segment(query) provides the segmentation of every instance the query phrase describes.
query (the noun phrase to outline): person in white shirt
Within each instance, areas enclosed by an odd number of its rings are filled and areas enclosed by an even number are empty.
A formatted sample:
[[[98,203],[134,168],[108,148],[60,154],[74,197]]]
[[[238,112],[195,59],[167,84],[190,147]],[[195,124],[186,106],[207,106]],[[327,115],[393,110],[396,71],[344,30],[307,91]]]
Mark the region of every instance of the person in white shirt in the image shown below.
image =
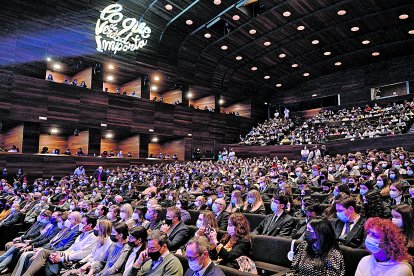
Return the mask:
[[[413,276],[412,268],[410,264],[412,257],[408,254],[404,236],[397,226],[393,224],[390,220],[376,217],[368,219],[365,225],[365,229],[367,234],[365,241],[365,248],[372,254],[362,258],[359,263],[354,276],[388,276],[392,275],[405,276]]]
[[[122,275],[123,276],[128,276],[129,273],[134,263],[135,262],[142,251],[146,250],[147,237],[148,235],[146,230],[143,226],[139,226],[137,227],[132,229],[129,236],[128,243],[131,248],[133,248],[129,254],[129,256],[126,261],[124,271]],[[121,275],[120,273],[119,276]]]

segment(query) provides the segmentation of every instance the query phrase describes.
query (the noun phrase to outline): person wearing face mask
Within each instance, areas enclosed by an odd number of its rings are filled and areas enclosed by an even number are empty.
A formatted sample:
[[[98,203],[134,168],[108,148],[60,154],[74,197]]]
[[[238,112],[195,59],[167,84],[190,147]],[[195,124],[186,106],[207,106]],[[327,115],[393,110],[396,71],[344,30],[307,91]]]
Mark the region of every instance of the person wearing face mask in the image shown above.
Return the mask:
[[[179,276],[183,275],[183,268],[181,264],[179,259],[169,252],[168,243],[168,239],[167,235],[163,232],[159,230],[155,230],[150,233],[148,237],[148,241],[147,250],[142,251],[139,255],[138,259],[134,263],[128,275],[129,276],[143,275],[152,276],[164,275]]]
[[[365,225],[365,229],[367,233],[365,241],[365,247],[371,254],[362,258],[359,263],[354,276],[369,276],[373,275],[380,276],[392,275],[405,276],[412,276],[413,274],[411,265],[409,264],[412,260],[412,257],[408,254],[404,237],[400,230],[390,220],[378,218],[369,218]]]
[[[121,222],[126,223],[129,229],[132,227],[132,221],[130,220],[132,216],[133,212],[133,210],[132,206],[128,203],[124,204],[123,204],[120,209],[120,218],[119,222]]]
[[[247,195],[247,200],[244,204],[243,211],[241,212],[245,213],[256,214],[265,215],[266,213],[265,207],[262,199],[260,193],[256,190],[250,190]]]
[[[147,232],[145,228],[141,226],[131,229],[130,232],[128,240],[128,244],[132,249],[128,254],[127,261],[126,259],[125,267],[122,274],[121,273],[113,275],[120,276],[127,276],[132,268],[132,266],[138,258],[141,252],[145,250],[146,250],[147,236],[148,236]]]
[[[385,217],[389,216],[389,212],[390,211],[386,212],[382,199],[380,192],[378,190],[374,189],[374,185],[372,181],[368,180],[360,184],[360,191],[359,200],[362,205],[363,209],[363,214],[364,218],[377,217]]]
[[[102,201],[102,197],[100,192],[99,189],[95,188],[96,189],[93,189],[92,193],[89,199],[91,202],[95,204],[101,201]]]
[[[124,265],[126,261],[128,254],[132,248],[128,244],[128,228],[125,223],[119,222],[114,225],[110,237],[112,244],[104,255],[102,260],[97,261],[93,261],[90,265],[89,275],[100,275],[104,276],[111,275],[121,272],[121,269]]]
[[[108,219],[114,224],[118,222],[118,215],[120,212],[120,208],[116,205],[112,205],[108,208],[108,212],[106,216],[107,218]]]
[[[10,209],[10,211],[6,218],[0,222],[0,233],[6,233],[7,230],[14,226],[17,222],[22,221],[22,217],[24,216],[20,211],[20,204],[18,203],[13,203]]]
[[[206,204],[206,200],[204,196],[197,196],[193,204],[194,210],[196,210],[201,211],[206,210],[207,206]]]
[[[141,209],[135,208],[135,209],[130,219],[127,223],[127,225],[130,225],[129,229],[132,229],[137,227],[140,226],[145,227],[143,228],[148,229],[150,222],[144,218],[144,215]]]
[[[105,213],[106,214],[108,210],[108,209],[105,205],[99,204],[96,208],[94,212],[94,216],[99,220],[106,219]]]
[[[390,179],[390,184],[393,184],[399,182],[403,183],[404,187],[405,186],[410,184],[405,180],[402,177],[398,170],[394,168],[395,169],[391,168],[393,169],[389,169],[387,174],[389,179]]]
[[[364,235],[364,231],[363,227],[366,220],[356,212],[356,201],[354,197],[345,194],[341,194],[341,196],[335,203],[337,219],[333,220],[332,223],[336,236],[340,243],[340,244],[355,248],[360,247],[363,241]]]
[[[402,166],[403,163],[401,162],[404,162],[398,159],[393,159],[392,162],[393,168],[396,170],[398,170],[398,173],[401,175],[403,175],[407,173],[406,169]]]
[[[226,204],[225,200],[221,198],[217,198],[212,205],[212,210],[215,215],[217,222],[219,226],[219,230],[223,230],[224,231],[226,230],[229,216],[229,213],[225,212]]]
[[[153,230],[160,229],[160,228],[163,223],[161,219],[161,217],[163,210],[161,206],[162,205],[155,205],[150,208],[147,209],[147,211],[145,215],[145,219],[149,221],[150,223],[148,227],[148,229]]]
[[[27,270],[27,269],[31,264],[33,259],[39,258],[48,252],[53,251],[63,251],[69,248],[74,242],[77,237],[81,232],[79,229],[79,225],[81,221],[81,216],[79,212],[75,211],[70,213],[67,219],[62,225],[63,220],[61,219],[57,226],[62,230],[52,239],[51,239],[49,243],[43,246],[41,250],[29,251],[24,252],[20,257],[18,263],[15,268],[12,274],[13,276],[22,275],[26,276],[31,275]]]
[[[317,218],[319,217],[322,212],[321,208],[319,203],[315,203],[314,201],[306,203],[305,212],[306,215],[305,219],[300,219],[296,224],[290,235],[290,238],[297,240],[304,240],[307,227],[307,225],[312,219]]]
[[[169,250],[174,251],[178,250],[182,246],[188,241],[189,235],[189,230],[187,226],[181,221],[181,212],[179,208],[174,206],[167,208],[166,218],[163,224],[160,229],[161,231],[167,234],[169,241],[168,246]]]
[[[287,273],[286,276],[301,275],[323,276],[328,275],[345,275],[345,261],[335,237],[335,234],[331,224],[327,220],[317,219],[313,219],[307,224],[307,228],[304,235],[304,241],[300,243],[295,251],[291,267],[293,271]]]
[[[406,204],[400,204],[395,207],[391,212],[392,218],[392,223],[398,227],[406,237],[406,244],[409,253],[412,257],[414,254],[414,217],[413,208]]]
[[[53,251],[44,249],[32,262],[28,269],[26,270],[25,275],[35,275],[39,273],[49,272],[45,274],[49,275],[50,272],[54,273],[61,270],[63,262],[69,262],[78,261],[84,258],[90,253],[97,242],[97,237],[93,233],[93,229],[96,224],[96,218],[89,216],[83,216],[79,225],[79,229],[81,233],[75,240],[74,242],[68,249],[60,251],[61,250]]]
[[[285,211],[285,209],[288,203],[288,197],[281,195],[274,195],[271,204],[271,208],[274,214],[267,215],[259,225],[253,230],[252,234],[258,235],[279,236],[288,236],[290,235],[294,225],[294,221],[292,217]]]
[[[219,231],[217,221],[215,217],[213,212],[209,211],[205,211],[199,214],[197,222],[196,221],[196,226],[198,229],[195,234],[195,236],[201,236],[205,235],[207,238],[212,227],[217,233],[218,229]]]
[[[47,202],[47,200],[48,200],[46,196],[39,196],[42,194],[36,192],[34,196],[37,202],[33,207],[33,208],[27,211],[26,214],[24,221],[24,222],[28,224],[32,224],[36,219],[39,214],[40,214],[41,210],[50,208]]]
[[[212,247],[209,254],[212,260],[216,260],[220,259],[219,264],[222,265],[237,269],[241,269],[236,259],[242,256],[250,257],[252,244],[251,243],[250,232],[250,228],[249,223],[243,214],[238,213],[234,213],[229,217],[228,221],[227,232],[219,242],[217,236],[217,232],[212,228],[208,234],[208,238],[210,243]]]
[[[222,270],[215,265],[212,261],[209,256],[209,252],[210,244],[206,237],[201,236],[197,237],[191,239],[188,243],[186,249],[186,256],[188,261],[189,269],[185,272],[184,276],[191,276],[195,275],[206,276],[223,276],[225,275]]]
[[[181,215],[181,222],[182,220],[184,224],[189,224],[189,223],[191,220],[191,216],[189,212],[187,211],[188,209],[188,200],[184,198],[180,198],[182,199],[177,200],[176,205],[176,207],[180,209]]]
[[[379,174],[376,178],[376,183],[375,188],[379,190],[382,197],[387,197],[389,196],[389,192],[390,184],[389,180],[386,174]]]
[[[409,203],[408,199],[403,196],[404,190],[404,184],[401,182],[395,182],[397,183],[392,183],[390,186],[390,197],[387,201],[386,199],[386,204],[392,208],[393,207],[399,204],[409,204]]]
[[[104,170],[102,166],[99,166],[97,170],[95,171],[93,176],[98,182],[98,183],[102,181],[103,182],[107,181],[108,175]]]
[[[243,199],[241,195],[241,192],[237,190],[236,190],[232,192],[230,199],[230,205],[229,203],[226,209],[226,212],[230,214],[233,213],[237,212],[241,212],[244,206]]]

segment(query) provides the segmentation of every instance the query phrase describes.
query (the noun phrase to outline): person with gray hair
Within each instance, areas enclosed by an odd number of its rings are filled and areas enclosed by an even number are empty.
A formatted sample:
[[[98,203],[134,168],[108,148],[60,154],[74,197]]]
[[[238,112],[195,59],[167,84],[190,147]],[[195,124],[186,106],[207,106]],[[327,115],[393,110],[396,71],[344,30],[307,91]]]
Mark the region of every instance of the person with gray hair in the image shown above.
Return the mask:
[[[147,249],[141,252],[138,258],[133,265],[128,275],[129,276],[154,275],[158,275],[179,276],[183,275],[183,268],[178,258],[168,251],[168,239],[167,235],[163,232],[159,230],[152,230],[148,237],[148,244]]]
[[[199,275],[206,276],[223,276],[225,275],[222,270],[213,263],[209,256],[210,243],[206,237],[202,236],[196,236],[189,241],[186,248],[186,255],[188,260],[189,268],[184,275],[185,276]]]

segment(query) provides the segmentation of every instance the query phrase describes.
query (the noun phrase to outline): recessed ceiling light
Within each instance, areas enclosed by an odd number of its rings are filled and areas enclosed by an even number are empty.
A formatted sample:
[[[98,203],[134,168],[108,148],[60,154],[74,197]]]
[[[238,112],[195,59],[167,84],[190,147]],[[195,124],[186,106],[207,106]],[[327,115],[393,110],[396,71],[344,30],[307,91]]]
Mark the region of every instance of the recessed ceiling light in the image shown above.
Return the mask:
[[[110,75],[108,76],[107,77],[107,81],[113,81],[114,79],[115,78],[111,75]]]
[[[306,72],[306,73],[303,74],[303,76],[307,77],[307,76],[311,75],[310,74]]]
[[[52,59],[50,57],[47,57],[46,59],[49,63]]]
[[[323,55],[327,56],[331,55],[331,52],[327,51],[323,53],[325,54]]]
[[[234,15],[232,18],[233,20],[238,21],[240,18],[240,16],[238,15]]]
[[[109,64],[108,67],[108,69],[113,70],[114,69],[114,65],[113,64]]]
[[[165,7],[165,9],[169,11],[173,9],[173,6],[170,4],[166,4]]]
[[[352,27],[351,30],[352,31],[354,32],[359,31],[359,27],[355,26],[356,27]]]
[[[403,19],[402,20],[409,18],[409,15],[405,14],[401,14],[399,17],[399,19]]]
[[[372,56],[379,56],[381,54],[378,52],[374,52],[373,51]]]
[[[305,26],[301,25],[297,27],[297,30],[301,31],[305,29]]]
[[[264,46],[270,46],[271,44],[271,42],[267,41],[265,43],[264,41]]]
[[[286,12],[283,12],[283,16],[285,17],[289,17],[291,14],[292,13],[288,11],[284,11]]]
[[[160,77],[159,76],[155,76],[154,79],[154,81],[159,81],[160,79]]]
[[[154,132],[154,129],[149,129],[149,132]]]
[[[52,128],[51,131],[52,134],[54,134],[58,133],[58,129],[54,128]]]
[[[111,138],[109,139],[113,138],[113,134],[112,133],[108,133],[106,136],[106,138]]]
[[[211,34],[209,33],[205,33],[204,36],[206,38],[211,38]]]
[[[340,10],[336,13],[340,16],[342,16],[346,14],[347,13],[346,10]]]
[[[212,2],[216,5],[220,5],[221,4],[221,0],[215,0]]]
[[[294,68],[298,67],[299,65],[295,63],[296,64],[292,64],[291,67]]]
[[[244,58],[242,56],[238,56],[237,55],[236,60],[242,60]]]
[[[408,33],[412,35],[414,34],[414,30],[409,30]]]
[[[263,79],[267,79],[266,80],[271,78],[269,77],[271,76],[267,75],[263,77],[265,78]]]
[[[158,90],[158,87],[154,85],[152,87],[151,85],[151,90],[156,91]]]
[[[335,62],[335,66],[341,66],[343,64],[340,62]]]
[[[187,98],[191,99],[189,98],[192,98],[193,94],[190,92],[188,92],[187,97]]]
[[[222,99],[220,99],[219,102],[220,105],[224,104],[224,100]]]
[[[313,39],[312,44],[315,44],[313,45],[319,44],[319,40],[314,40]]]
[[[252,35],[256,34],[257,31],[255,29],[251,29],[250,31],[249,29],[249,33]]]
[[[192,25],[193,23],[193,21],[189,19],[187,20],[186,21],[187,26],[188,25]]]
[[[279,83],[275,85],[277,86],[275,87],[281,87],[283,85]]]
[[[369,40],[365,40],[361,42],[363,43],[362,44],[366,45],[370,43],[370,41]]]
[[[155,138],[152,138],[152,142],[158,142],[158,138],[157,137],[153,137]]]
[[[282,53],[279,55],[279,58],[285,58],[286,56],[286,54]]]
[[[222,46],[221,47],[222,50],[227,50],[228,48],[228,46],[224,45]]]
[[[56,69],[61,69],[61,65],[57,63],[55,64],[54,64],[53,68]]]
[[[251,68],[252,71],[256,71],[258,68],[254,66],[254,67]]]
[[[316,97],[318,95],[316,94],[312,94],[312,97]]]

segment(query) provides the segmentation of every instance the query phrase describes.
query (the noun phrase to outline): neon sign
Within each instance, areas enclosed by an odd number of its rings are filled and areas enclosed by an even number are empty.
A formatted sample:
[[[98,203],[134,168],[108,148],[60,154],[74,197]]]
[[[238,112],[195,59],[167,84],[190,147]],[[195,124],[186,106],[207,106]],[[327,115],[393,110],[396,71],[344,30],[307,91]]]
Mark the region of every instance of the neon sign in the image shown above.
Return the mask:
[[[132,52],[140,49],[147,45],[148,39],[151,34],[151,28],[144,22],[139,22],[134,18],[125,18],[121,12],[123,8],[120,4],[113,4],[109,5],[101,11],[100,17],[97,21],[95,29],[95,38],[98,52],[110,51],[115,54],[120,51],[125,52],[130,51]]]

